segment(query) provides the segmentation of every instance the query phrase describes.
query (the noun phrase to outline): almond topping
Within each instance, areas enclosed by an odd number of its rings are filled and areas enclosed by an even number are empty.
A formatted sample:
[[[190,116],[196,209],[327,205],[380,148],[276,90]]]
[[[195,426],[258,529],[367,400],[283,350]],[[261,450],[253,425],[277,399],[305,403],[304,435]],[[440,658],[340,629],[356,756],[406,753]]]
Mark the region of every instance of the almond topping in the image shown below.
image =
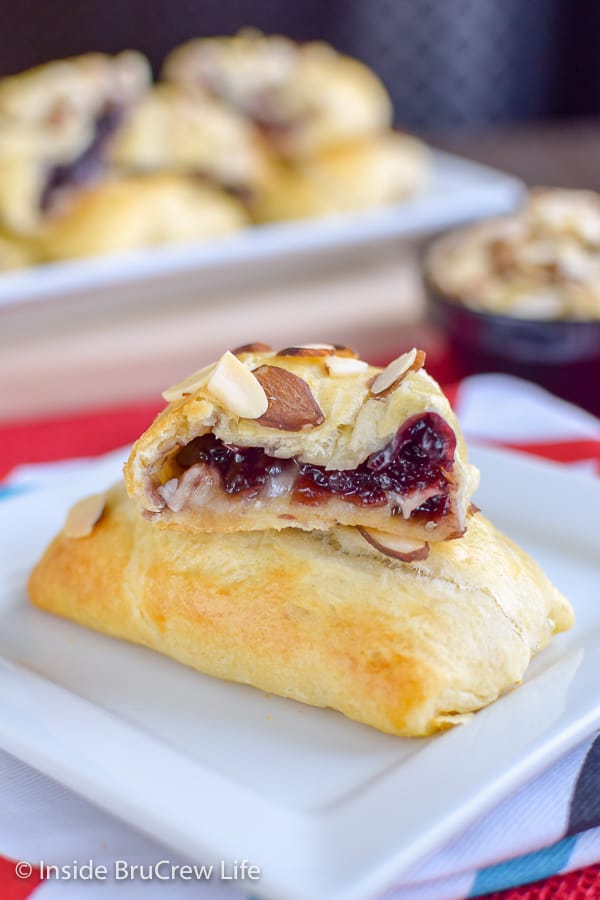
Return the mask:
[[[324,415],[317,403],[307,382],[298,376],[280,367],[266,365],[255,370],[254,375],[264,390],[268,401],[268,408],[257,420],[263,426],[292,432],[299,431],[305,426],[319,426],[324,420]]]
[[[315,346],[311,347],[305,346],[299,347],[287,347],[277,353],[276,356],[281,357],[305,357],[310,358],[325,357],[329,355],[333,352],[334,348],[331,346],[326,347],[322,346],[319,347]]]
[[[351,348],[340,345],[335,345],[335,355],[337,356],[358,358],[359,354]]]
[[[241,418],[257,419],[267,411],[268,407],[267,397],[263,388],[253,373],[236,357],[230,351],[226,351],[217,363],[214,371],[207,384],[206,388],[228,411]]]
[[[396,389],[410,371],[418,371],[425,363],[426,355],[424,351],[415,348],[403,354],[391,362],[374,380],[371,386],[371,392],[374,394],[381,394],[388,393]]]
[[[358,526],[358,530],[364,539],[376,549],[387,556],[409,562],[426,559],[429,554],[429,544],[423,541],[403,538],[380,530]]]
[[[335,346],[331,344],[323,343],[307,343],[299,346],[302,348],[311,349],[323,349],[334,350]]]
[[[90,535],[103,514],[106,503],[106,495],[103,493],[89,496],[79,501],[69,510],[63,530],[66,537],[77,539]]]
[[[327,356],[325,360],[329,373],[334,376],[355,375],[365,371],[369,366],[366,362],[352,357],[342,356]]]
[[[233,355],[237,356],[243,353],[248,353],[271,352],[272,348],[267,344],[259,342],[253,342],[238,347],[231,351]]]
[[[206,386],[211,374],[215,367],[214,362],[210,365],[200,369],[190,375],[180,382],[170,387],[161,393],[166,402],[171,402],[183,399],[184,397],[189,396]]]

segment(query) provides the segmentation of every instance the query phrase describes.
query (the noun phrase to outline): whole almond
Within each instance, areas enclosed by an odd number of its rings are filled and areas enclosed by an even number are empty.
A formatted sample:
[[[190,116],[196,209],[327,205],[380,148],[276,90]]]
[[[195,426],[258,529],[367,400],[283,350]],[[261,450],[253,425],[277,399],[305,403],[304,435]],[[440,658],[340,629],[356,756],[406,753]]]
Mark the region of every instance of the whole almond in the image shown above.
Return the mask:
[[[324,420],[324,415],[315,399],[307,382],[298,376],[280,367],[266,365],[257,369],[253,373],[266,394],[268,405],[266,412],[257,418],[258,422],[266,427],[295,432],[306,426],[318,427]]]
[[[63,530],[66,537],[76,539],[85,537],[91,534],[95,526],[100,519],[104,511],[106,503],[106,495],[104,493],[93,495],[86,497],[79,501],[69,510]]]
[[[402,382],[408,373],[412,371],[418,371],[425,363],[426,355],[424,351],[415,348],[403,354],[394,360],[380,373],[376,376],[371,385],[371,392],[376,395],[386,396],[398,387]]]

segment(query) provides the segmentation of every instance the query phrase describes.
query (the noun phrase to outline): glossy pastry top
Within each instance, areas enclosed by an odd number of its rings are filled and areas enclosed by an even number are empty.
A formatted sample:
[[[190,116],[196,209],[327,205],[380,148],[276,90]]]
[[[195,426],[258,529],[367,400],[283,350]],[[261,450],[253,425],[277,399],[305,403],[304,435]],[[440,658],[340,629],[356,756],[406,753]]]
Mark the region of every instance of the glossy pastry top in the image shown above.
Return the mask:
[[[375,74],[360,62],[340,54],[327,44],[315,42],[298,44],[282,36],[266,36],[257,31],[245,30],[235,36],[194,40],[174,50],[166,60],[163,76],[193,91],[210,93],[250,118],[284,154],[300,155],[337,142],[368,135],[390,126],[392,118],[391,102],[384,87]]]
[[[128,491],[148,512],[161,513],[190,527],[203,515],[204,529],[223,527],[227,514],[220,515],[206,490],[220,486],[230,500],[253,500],[242,511],[237,507],[229,529],[249,527],[329,527],[335,523],[375,525],[395,519],[393,528],[406,532],[405,522],[425,502],[452,495],[453,526],[438,531],[443,538],[463,531],[469,502],[478,480],[478,472],[467,461],[466,448],[450,404],[435,381],[422,368],[425,354],[413,348],[383,370],[358,359],[350,349],[320,344],[279,350],[252,348],[225,354],[216,364],[206,367],[164,393],[170,404],[135,445],[125,469]],[[448,511],[439,502],[437,508],[424,507],[432,519],[441,519]],[[335,501],[327,518],[320,517],[319,506],[322,500]],[[173,499],[172,492],[185,485],[187,494]],[[437,524],[421,523],[431,536]],[[293,499],[293,509],[281,504],[287,496]]]

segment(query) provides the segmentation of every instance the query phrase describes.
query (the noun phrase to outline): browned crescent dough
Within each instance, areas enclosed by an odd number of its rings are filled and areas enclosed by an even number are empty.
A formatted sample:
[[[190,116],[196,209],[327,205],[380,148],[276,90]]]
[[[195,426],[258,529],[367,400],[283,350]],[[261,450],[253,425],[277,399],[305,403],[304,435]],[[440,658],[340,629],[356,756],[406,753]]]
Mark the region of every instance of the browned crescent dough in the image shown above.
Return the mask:
[[[327,532],[279,531],[220,534],[189,534],[158,529],[142,519],[120,485],[110,491],[104,514],[89,536],[76,539],[58,534],[31,575],[29,590],[34,605],[100,631],[151,647],[205,673],[318,706],[331,707],[356,720],[397,735],[426,735],[464,720],[465,715],[486,705],[520,681],[533,654],[547,644],[554,633],[568,629],[574,620],[570,606],[533,561],[480,515],[472,516],[465,538],[432,546],[429,559],[410,565],[381,556],[350,527]]]
[[[471,499],[480,477],[477,469],[467,461],[467,448],[456,417],[439,385],[423,368],[405,373],[395,390],[373,395],[370,385],[382,370],[363,362],[363,370],[342,376],[331,375],[325,357],[283,355],[267,349],[240,353],[240,358],[251,372],[266,367],[302,381],[324,416],[321,424],[300,428],[274,427],[258,418],[239,417],[209,390],[207,368],[186,378],[187,389],[169,404],[135,443],[124,471],[128,493],[157,527],[198,532],[266,531],[296,527],[308,530],[326,530],[337,525],[358,526],[382,530],[406,539],[435,542],[462,535],[465,526]],[[414,417],[434,413],[457,439],[450,472],[444,477],[449,498],[448,510],[438,517],[395,513],[397,503],[408,502],[413,510],[429,497],[416,491],[402,499],[389,497],[384,506],[346,502],[333,494],[315,505],[295,502],[291,491],[264,488],[258,496],[248,498],[244,492],[228,494],[208,476],[205,467],[192,466],[184,475],[176,463],[177,452],[198,437],[210,433],[229,446],[258,448],[274,458],[289,459],[337,470],[353,470],[392,441],[400,428]],[[182,491],[182,499],[173,505],[161,491],[176,484]],[[279,410],[287,394],[284,387],[273,391]]]

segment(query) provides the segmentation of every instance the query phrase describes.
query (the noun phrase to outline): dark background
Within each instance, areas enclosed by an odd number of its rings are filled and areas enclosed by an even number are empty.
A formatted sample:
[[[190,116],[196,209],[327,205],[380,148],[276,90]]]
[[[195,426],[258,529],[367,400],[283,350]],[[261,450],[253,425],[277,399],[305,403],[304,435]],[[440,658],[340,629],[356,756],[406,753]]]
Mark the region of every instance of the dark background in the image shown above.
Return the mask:
[[[95,50],[114,52],[131,46],[147,53],[156,69],[170,48],[194,36],[230,33],[244,26],[254,26],[301,40],[321,38],[369,63],[382,76],[394,99],[398,122],[412,129],[434,133],[476,129],[535,120],[600,114],[600,0],[120,0],[2,0],[0,15],[0,74],[9,74],[50,59]]]

